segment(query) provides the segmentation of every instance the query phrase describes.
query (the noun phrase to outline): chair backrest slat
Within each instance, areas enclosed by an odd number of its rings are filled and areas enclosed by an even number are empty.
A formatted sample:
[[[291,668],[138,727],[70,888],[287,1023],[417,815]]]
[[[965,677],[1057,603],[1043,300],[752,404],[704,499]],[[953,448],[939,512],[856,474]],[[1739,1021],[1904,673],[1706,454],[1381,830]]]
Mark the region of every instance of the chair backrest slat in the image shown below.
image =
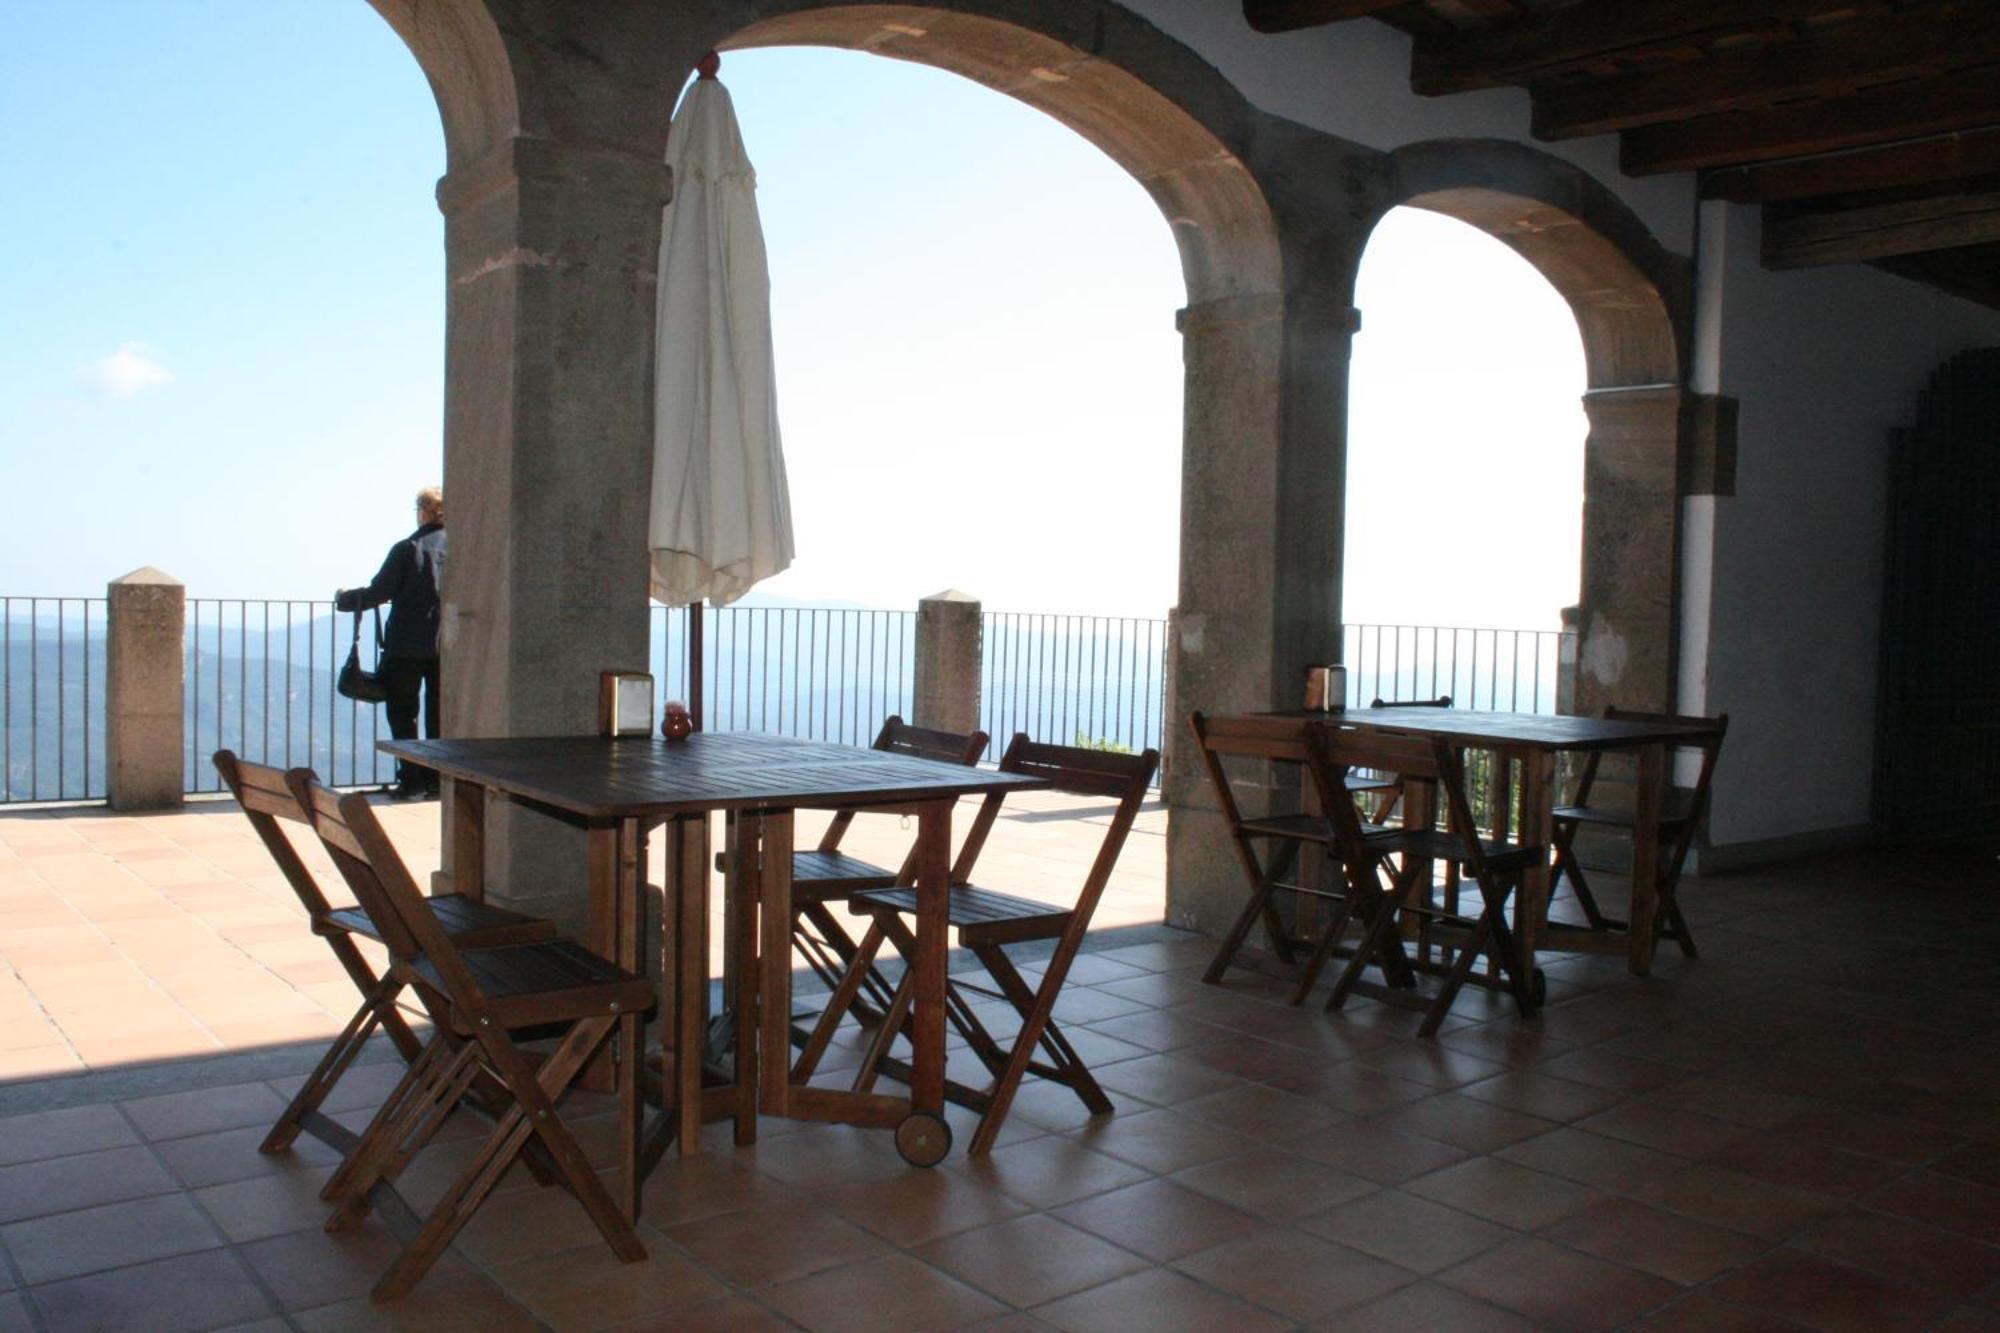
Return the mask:
[[[456,949],[369,806],[365,794],[342,795],[318,781],[309,769],[294,769],[287,775],[288,783],[336,865],[396,961],[405,964],[421,954],[431,957],[459,1001],[456,990],[470,984]]]
[[[309,819],[290,790],[286,774],[274,768],[244,760],[226,748],[212,755],[214,766],[311,919],[316,923],[333,909],[287,835],[276,822],[280,819],[309,827]]]
[[[1682,726],[1699,729],[1669,743],[1669,750],[1699,750],[1701,757],[1699,772],[1691,791],[1693,807],[1688,814],[1698,818],[1707,800],[1715,766],[1728,728],[1729,716],[1726,712],[1713,716],[1675,714],[1626,709],[1613,705],[1605,708],[1603,715],[1606,719],[1663,725]],[[1586,756],[1579,770],[1573,804],[1586,805],[1598,776],[1603,752],[1592,752]]]
[[[1118,858],[1147,795],[1160,756],[1152,748],[1137,754],[1122,754],[1079,747],[1034,743],[1024,734],[1017,734],[1007,753],[1018,765],[1013,770],[1047,778],[1054,789],[1066,792],[1117,798],[1117,805],[1058,946],[1058,954],[1066,957],[1079,943],[1114,870]]]
[[[990,736],[982,730],[960,733],[910,725],[897,714],[886,719],[871,748],[941,762],[969,765],[984,751]]]

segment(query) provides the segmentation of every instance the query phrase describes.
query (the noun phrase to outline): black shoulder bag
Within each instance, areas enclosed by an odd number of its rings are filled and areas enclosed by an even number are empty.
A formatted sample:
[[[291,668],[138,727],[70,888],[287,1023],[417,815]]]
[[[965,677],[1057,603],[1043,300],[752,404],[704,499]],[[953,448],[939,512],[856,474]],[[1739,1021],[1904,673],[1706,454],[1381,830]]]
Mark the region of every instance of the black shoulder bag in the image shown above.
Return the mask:
[[[359,659],[360,613],[357,609],[353,614],[353,637],[348,657],[337,675],[336,690],[340,695],[359,702],[372,704],[386,701],[388,694],[387,685],[379,671],[363,670]],[[374,609],[378,666],[383,642],[379,607]]]

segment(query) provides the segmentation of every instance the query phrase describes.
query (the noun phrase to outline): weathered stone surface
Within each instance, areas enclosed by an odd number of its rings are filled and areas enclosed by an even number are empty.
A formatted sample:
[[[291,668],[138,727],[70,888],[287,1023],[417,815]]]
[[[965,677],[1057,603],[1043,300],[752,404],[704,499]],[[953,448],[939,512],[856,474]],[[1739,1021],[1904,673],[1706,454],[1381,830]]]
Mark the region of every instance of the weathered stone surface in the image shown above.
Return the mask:
[[[983,627],[981,601],[959,590],[947,590],[919,601],[914,650],[914,725],[965,734],[980,727]]]
[[[106,768],[108,802],[115,811],[175,808],[182,804],[184,785],[184,641],[185,589],[179,580],[146,566],[111,582],[107,587]]]

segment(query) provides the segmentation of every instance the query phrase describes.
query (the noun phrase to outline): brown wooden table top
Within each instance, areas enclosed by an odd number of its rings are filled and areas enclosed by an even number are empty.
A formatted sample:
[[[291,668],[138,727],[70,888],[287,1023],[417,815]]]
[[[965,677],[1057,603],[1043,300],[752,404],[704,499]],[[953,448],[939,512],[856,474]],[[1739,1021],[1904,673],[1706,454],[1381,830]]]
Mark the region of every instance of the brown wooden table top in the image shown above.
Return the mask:
[[[1333,711],[1287,710],[1273,715],[1411,733],[1443,736],[1472,748],[1522,748],[1570,752],[1628,748],[1659,742],[1691,741],[1713,729],[1699,724],[1429,707],[1384,707]]]
[[[1000,789],[1036,789],[1048,786],[1043,779],[762,732],[697,733],[674,743],[654,737],[563,737],[381,741],[377,749],[455,778],[590,818],[646,817],[731,809],[774,809],[870,802],[886,803],[948,798]]]

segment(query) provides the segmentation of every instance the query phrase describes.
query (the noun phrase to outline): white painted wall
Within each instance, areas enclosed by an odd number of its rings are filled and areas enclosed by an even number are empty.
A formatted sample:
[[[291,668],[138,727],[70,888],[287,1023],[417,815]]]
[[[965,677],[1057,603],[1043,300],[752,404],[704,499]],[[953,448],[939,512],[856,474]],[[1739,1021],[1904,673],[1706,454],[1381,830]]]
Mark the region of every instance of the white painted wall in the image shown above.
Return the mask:
[[[1860,826],[1869,819],[1884,548],[1889,431],[1912,423],[1928,373],[1956,350],[2000,343],[2000,313],[1860,265],[1775,273],[1760,266],[1758,210],[1729,208],[1721,392],[1741,400],[1737,495],[1717,502],[1708,691],[1710,707],[1731,712],[1731,731],[1718,777],[1712,836],[1718,845]]]
[[[1912,421],[1925,377],[1945,357],[1966,347],[2000,344],[2000,313],[1860,265],[1779,274],[1761,268],[1757,209],[1724,208],[1728,233],[1719,284],[1719,391],[1741,400],[1737,496],[1691,503],[1689,537],[1712,541],[1705,568],[1708,601],[1690,608],[1706,622],[1682,637],[1684,647],[1706,644],[1707,660],[1684,663],[1684,694],[1732,716],[1731,731],[1718,776],[1711,836],[1721,846],[1853,829],[1869,819],[1889,430]],[[1527,94],[1511,89],[1425,99],[1408,91],[1410,39],[1384,24],[1365,20],[1273,37],[1255,33],[1230,0],[1126,0],[1127,5],[1208,59],[1262,109],[1382,150],[1447,136],[1504,138],[1532,144]],[[1624,199],[1668,249],[1694,254],[1697,208],[1691,173],[1632,180],[1618,173],[1615,135],[1535,146],[1580,166]]]

